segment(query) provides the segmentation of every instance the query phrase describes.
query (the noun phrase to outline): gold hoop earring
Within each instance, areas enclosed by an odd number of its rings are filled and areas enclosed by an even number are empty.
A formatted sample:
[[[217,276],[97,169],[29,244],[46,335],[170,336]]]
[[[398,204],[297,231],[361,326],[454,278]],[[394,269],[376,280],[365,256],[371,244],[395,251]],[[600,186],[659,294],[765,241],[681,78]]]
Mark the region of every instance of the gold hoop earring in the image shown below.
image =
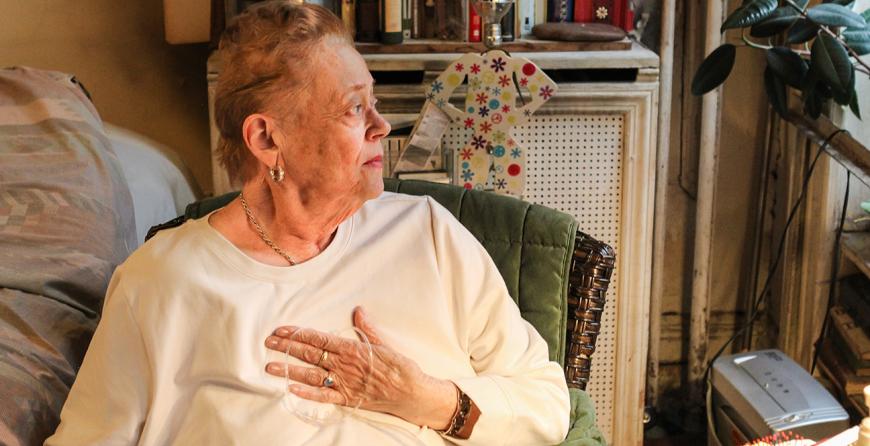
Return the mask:
[[[275,166],[269,169],[269,174],[271,178],[275,183],[279,183],[283,181],[285,173],[283,168],[279,165],[280,153],[279,149],[276,157]]]

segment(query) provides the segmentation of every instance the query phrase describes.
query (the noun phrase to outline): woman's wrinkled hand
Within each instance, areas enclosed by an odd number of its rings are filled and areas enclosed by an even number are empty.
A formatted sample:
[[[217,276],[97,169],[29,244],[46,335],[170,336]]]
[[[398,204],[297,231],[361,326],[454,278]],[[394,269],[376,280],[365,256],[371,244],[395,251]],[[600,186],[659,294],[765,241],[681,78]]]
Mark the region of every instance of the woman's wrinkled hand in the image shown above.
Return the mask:
[[[300,384],[291,384],[289,390],[299,397],[315,401],[355,407],[359,403],[361,408],[394,415],[414,424],[441,430],[446,429],[457,405],[457,391],[454,383],[425,374],[413,360],[399,353],[383,343],[361,307],[354,309],[353,324],[366,335],[371,345],[372,353],[371,374],[369,350],[363,342],[344,338],[312,329],[288,326],[280,327],[265,340],[267,348],[287,353],[315,367],[286,365],[287,377]],[[271,362],[265,367],[268,374],[285,377],[285,364],[281,362]],[[334,382],[329,388],[323,384],[329,376]]]

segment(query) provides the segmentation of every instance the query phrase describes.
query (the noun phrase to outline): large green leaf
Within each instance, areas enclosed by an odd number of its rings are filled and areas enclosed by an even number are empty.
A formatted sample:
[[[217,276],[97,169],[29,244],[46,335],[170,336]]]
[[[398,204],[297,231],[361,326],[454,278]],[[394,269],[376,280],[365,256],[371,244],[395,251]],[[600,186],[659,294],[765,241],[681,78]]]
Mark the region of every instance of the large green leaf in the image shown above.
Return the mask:
[[[801,88],[802,82],[808,70],[808,65],[797,53],[786,47],[774,47],[766,51],[768,67],[780,78],[788,85],[797,88]]]
[[[826,101],[833,98],[833,92],[830,87],[822,82],[818,82],[815,89],[816,91],[816,95],[824,101]]]
[[[841,5],[850,8],[854,5],[855,0],[823,0],[822,4],[823,3],[832,3]]]
[[[786,5],[778,8],[769,16],[762,21],[752,26],[750,32],[751,36],[760,38],[769,37],[776,35],[788,28],[800,15],[793,7]]]
[[[712,90],[717,87],[725,81],[733,68],[736,54],[736,47],[732,44],[726,44],[722,45],[709,54],[701,64],[696,72],[692,82],[691,90],[694,95],[702,95]]]
[[[849,87],[854,81],[853,77],[854,69],[849,59],[848,54],[842,44],[834,38],[826,34],[820,34],[811,47],[811,63],[814,70],[820,75],[820,79],[831,87],[834,91],[835,95],[839,94],[843,95],[847,93]]]
[[[806,19],[800,19],[788,30],[786,43],[795,44],[807,42],[816,36],[820,29],[818,25]]]
[[[777,7],[778,0],[754,0],[743,5],[729,15],[719,30],[723,32],[727,29],[747,27],[759,22],[769,16]]]
[[[858,99],[858,95],[856,91],[853,91],[852,97],[850,103],[849,102],[849,107],[855,116],[860,120],[861,120],[860,108],[859,109]]]
[[[861,13],[861,15],[864,19],[866,23],[870,24],[870,8],[867,9]]]
[[[777,113],[785,119],[787,116],[787,100],[785,84],[782,81],[773,71],[769,65],[764,72],[764,83],[769,102]]]
[[[864,29],[856,30],[847,30],[842,33],[843,37],[850,48],[852,48],[857,54],[862,55],[870,53],[870,25],[866,25]]]
[[[842,91],[838,90],[832,88],[832,94],[833,98],[838,104],[843,105],[847,105],[851,100],[852,95],[855,88],[855,82],[856,78],[854,65],[850,65],[850,71],[849,82]]]
[[[807,12],[808,18],[814,22],[821,25],[851,27],[863,28],[866,24],[865,20],[860,15],[841,5],[834,3],[826,3],[810,8]]]
[[[803,98],[804,102],[804,112],[809,116],[814,119],[818,118],[821,114],[821,110],[823,102],[822,98],[815,92],[815,89],[813,89],[807,94],[805,94]]]

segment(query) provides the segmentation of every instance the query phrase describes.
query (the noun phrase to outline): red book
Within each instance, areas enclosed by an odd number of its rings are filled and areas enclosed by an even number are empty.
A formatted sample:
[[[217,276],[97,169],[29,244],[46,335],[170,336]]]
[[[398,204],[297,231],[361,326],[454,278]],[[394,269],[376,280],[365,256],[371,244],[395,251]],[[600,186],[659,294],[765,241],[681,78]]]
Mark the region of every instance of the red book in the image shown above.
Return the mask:
[[[574,15],[574,22],[583,23],[594,22],[593,5],[593,0],[575,0]]]
[[[624,10],[627,6],[626,4],[627,0],[613,0],[612,7],[611,24],[618,27],[625,29],[624,22]]]
[[[624,29],[628,32],[634,30],[634,12],[629,6],[626,11],[625,16]]]
[[[471,3],[471,0],[469,0],[469,21],[468,38],[469,42],[481,42],[481,37],[482,21],[480,15],[479,16]]]

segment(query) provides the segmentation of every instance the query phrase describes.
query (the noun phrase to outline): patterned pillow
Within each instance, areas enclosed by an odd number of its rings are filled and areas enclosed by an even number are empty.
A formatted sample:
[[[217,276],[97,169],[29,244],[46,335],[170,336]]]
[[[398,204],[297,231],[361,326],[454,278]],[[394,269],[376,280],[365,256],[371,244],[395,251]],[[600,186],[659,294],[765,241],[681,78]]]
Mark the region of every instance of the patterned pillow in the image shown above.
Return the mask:
[[[0,444],[39,444],[55,430],[59,413],[95,328],[108,282],[115,267],[126,258],[135,240],[134,216],[130,194],[97,112],[84,92],[69,74],[24,68],[0,69]]]

